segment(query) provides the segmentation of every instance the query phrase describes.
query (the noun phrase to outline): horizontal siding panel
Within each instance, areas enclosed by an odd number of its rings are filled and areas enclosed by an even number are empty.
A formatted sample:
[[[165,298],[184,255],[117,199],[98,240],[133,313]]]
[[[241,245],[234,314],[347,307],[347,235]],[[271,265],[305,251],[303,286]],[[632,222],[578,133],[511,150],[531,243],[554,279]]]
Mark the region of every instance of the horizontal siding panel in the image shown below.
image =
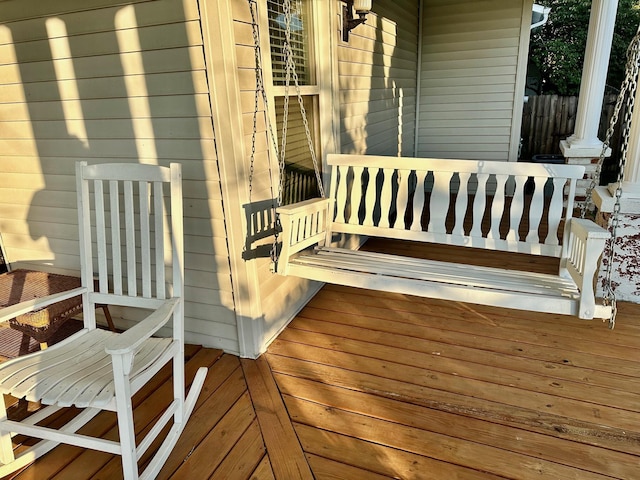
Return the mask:
[[[429,137],[442,138],[442,137],[452,135],[454,132],[460,142],[473,141],[477,141],[478,143],[482,143],[500,138],[507,142],[511,131],[510,125],[503,127],[496,127],[482,126],[470,127],[466,125],[464,128],[457,128],[453,130],[450,128],[442,126],[442,127],[429,128]]]
[[[515,74],[511,76],[507,75],[479,76],[471,77],[472,76],[451,78],[452,77],[439,77],[425,78],[422,86],[421,91],[427,93],[431,93],[423,89],[429,88],[446,87],[473,87],[475,86],[482,87],[498,85],[510,85],[513,92],[515,78]]]
[[[453,85],[448,87],[439,86],[435,87],[425,87],[421,89],[422,95],[432,96],[441,95],[482,95],[483,97],[488,94],[499,93],[507,93],[513,96],[514,90],[514,83],[496,83],[494,84],[489,84],[462,86]]]
[[[192,159],[215,158],[214,146],[212,142],[202,142],[198,140],[187,140],[177,139],[175,140],[150,140],[149,146],[155,146],[154,150],[160,153],[163,158],[178,159]],[[131,142],[115,142],[111,140],[99,140],[90,141],[92,157],[104,159],[121,159],[131,158],[138,155],[135,144]],[[38,146],[41,150],[46,151],[49,156],[68,157],[83,159],[87,157],[88,152],[75,139],[61,140],[63,139],[38,141]],[[28,140],[7,140],[3,142],[4,150],[3,154],[8,156],[15,155],[20,156],[32,153],[32,142]],[[152,157],[146,156],[140,151],[140,159],[151,159]]]
[[[103,99],[82,99],[82,116],[74,115],[68,115],[68,119],[113,119],[148,118],[150,111],[154,118],[188,117],[199,116],[211,116],[207,93],[192,95],[169,95],[161,97],[138,97],[126,98],[126,95],[121,98]],[[22,120],[45,121],[61,119],[60,101],[30,103],[28,107],[22,103],[5,103],[0,110],[0,119],[5,120],[9,119],[18,121]]]
[[[132,139],[136,138],[132,124],[121,119],[105,120],[78,120],[63,121],[11,122],[0,121],[0,128],[5,139],[27,139],[33,137],[33,131],[37,130],[39,139],[56,139],[67,134],[67,131],[78,131],[74,127],[84,126],[94,139]],[[202,117],[195,117],[191,119],[187,118],[181,119],[153,119],[153,138],[164,139],[213,139],[213,128],[210,118]]]
[[[418,49],[418,3],[408,0],[393,2],[389,0],[376,2],[366,24],[354,29],[350,36],[348,44],[340,44],[338,51],[339,90],[341,125],[341,152],[400,155],[413,155],[415,115]]]
[[[169,95],[200,94],[208,92],[205,72],[198,72],[180,72],[146,75],[134,75],[128,76],[126,86],[123,78],[109,78],[74,80],[66,80],[58,82],[52,82],[0,85],[0,103],[11,103],[22,96],[23,92],[28,102],[60,101],[60,90],[67,92],[65,101],[74,100],[113,98],[125,98]]]
[[[0,2],[0,17],[8,22],[40,17],[48,15],[54,15],[71,14],[75,12],[88,11],[92,11],[96,9],[112,6],[114,3],[118,5],[141,2],[150,0],[115,1],[113,0],[84,0],[81,4],[74,0],[56,0],[56,2],[33,2],[30,6],[31,8],[25,9],[23,1],[6,1]]]
[[[411,85],[415,85],[415,64],[410,68],[400,68],[396,66],[385,66],[377,64],[356,64],[347,62],[341,63],[340,70],[342,75],[347,76],[372,77],[381,73],[391,78],[395,81],[399,79],[409,79]]]
[[[441,115],[441,118],[429,120],[425,120],[422,124],[423,127],[428,128],[430,132],[436,131],[433,129],[442,128],[447,128],[451,127],[455,128],[459,128],[460,120],[464,119],[465,121],[466,128],[476,128],[499,127],[509,128],[510,130],[511,124],[510,119],[501,117],[499,118],[488,118],[472,119],[462,116],[451,120],[443,119]]]
[[[139,28],[137,32],[141,45],[136,42],[117,42],[115,32],[101,32],[69,37],[72,58],[76,58],[132,52],[139,52],[141,47],[144,51],[169,49],[179,47],[202,45],[201,32],[199,22],[193,20],[192,22],[153,26]],[[28,41],[0,46],[0,58],[11,58],[15,52],[20,63],[25,63],[52,60],[49,39]]]
[[[405,98],[415,98],[416,92],[415,86],[411,88],[403,88],[400,90],[396,89],[395,91],[388,88],[369,89],[349,90],[350,91],[342,90],[339,93],[340,105],[364,103],[392,100],[392,99],[400,97],[400,91]]]
[[[505,102],[513,102],[514,92],[509,92],[507,93],[483,94],[481,96],[476,94],[444,95],[437,95],[421,97],[421,105],[427,106],[435,104],[446,104],[448,105],[457,103],[464,104],[474,103],[480,99],[485,102],[489,103],[498,102],[496,103]]]
[[[474,131],[468,131],[467,134],[455,132],[455,137],[457,141],[455,145],[456,149],[464,148],[464,151],[470,151],[464,146],[468,145],[475,146],[479,148],[486,148],[487,145],[508,145],[510,139],[509,135],[496,135],[490,136],[479,134],[481,135],[473,135]],[[451,143],[451,139],[446,137],[449,135],[453,136],[453,130],[448,133],[444,129],[442,135],[432,134],[423,136],[424,141],[430,145],[446,145]]]
[[[518,49],[519,45],[517,36],[505,35],[504,37],[500,36],[493,36],[486,38],[472,38],[468,41],[462,41],[460,37],[456,35],[453,39],[447,36],[450,41],[445,41],[444,35],[441,39],[434,36],[429,36],[429,44],[423,46],[422,55],[442,55],[453,54],[462,55],[466,52],[486,50],[513,49]],[[508,32],[508,30],[502,31],[502,33]],[[438,44],[438,39],[442,42]]]
[[[34,269],[44,269],[43,266],[53,267],[57,270],[62,270],[70,272],[79,272],[79,267],[77,249],[75,254],[71,255],[60,253],[55,253],[47,249],[39,249],[33,250],[21,247],[23,245],[15,245],[5,244],[6,252],[7,262],[13,265],[18,262],[29,265]]]
[[[475,60],[505,58],[512,59],[518,55],[518,45],[500,48],[491,47],[479,48],[477,44],[475,49],[440,52],[423,52],[422,56],[423,62],[428,62],[432,64],[436,62],[467,61],[473,59]]]
[[[418,156],[443,156],[447,158],[494,159],[508,159],[510,147],[513,109],[516,98],[515,86],[520,42],[520,28],[522,20],[522,3],[508,0],[489,0],[485,2],[462,0],[456,4],[434,0],[425,0],[420,101],[420,123],[418,127]]]
[[[492,57],[490,56],[486,58],[471,58],[463,60],[444,60],[428,62],[429,68],[432,70],[449,70],[462,69],[485,68],[490,69],[496,67],[515,67],[517,63],[517,57]]]
[[[427,101],[427,99],[421,97],[421,112],[425,112],[424,108],[429,110],[429,116],[424,115],[420,118],[438,118],[439,112],[462,112],[467,111],[472,112],[476,109],[480,109],[482,112],[487,111],[501,112],[509,118],[511,115],[512,102],[495,102],[487,104],[484,104],[480,102],[466,103],[452,103],[448,104],[444,103],[422,103],[422,101]]]
[[[201,47],[181,47],[172,49],[144,52],[144,63],[139,62],[139,52],[85,57],[74,59],[74,70],[63,69],[56,71],[52,69],[50,60],[21,64],[19,71],[15,65],[9,64],[0,66],[0,76],[3,80],[3,84],[20,83],[24,80],[30,82],[38,82],[122,76],[122,64],[127,64],[127,74],[137,74],[141,75],[174,72],[189,72],[193,70],[204,70],[205,66]]]
[[[414,79],[402,78],[369,77],[351,76],[340,76],[339,87],[342,90],[388,89],[392,86],[398,88],[415,88],[416,83]]]
[[[77,230],[77,212],[76,208],[68,209],[53,206],[34,206],[28,209],[23,205],[17,205],[9,203],[0,203],[0,218],[7,218],[23,220],[28,218],[29,221],[42,222],[50,222],[67,225]]]
[[[455,151],[451,148],[450,143],[430,143],[427,138],[427,142],[421,145],[425,145],[432,154],[428,156],[434,156],[439,157],[446,154],[448,155],[441,158],[454,158],[467,159],[471,158],[475,159],[475,152],[483,152],[490,153],[498,159],[505,159],[509,156],[503,151],[504,145],[497,143],[471,143],[461,142],[455,146]],[[456,153],[457,156],[451,157],[451,153]]]
[[[136,25],[140,27],[187,21],[197,21],[199,17],[197,0],[186,0],[179,2],[160,0],[133,2],[115,2],[107,0],[95,2],[98,6],[89,10],[81,11],[64,15],[69,35],[89,34],[93,33],[113,30],[114,20],[119,11],[128,4],[133,4],[135,8]],[[29,38],[33,40],[48,38],[45,30],[41,29],[42,21],[40,17],[47,14],[34,14],[33,17],[39,17],[25,20],[14,21],[9,24],[14,40]],[[0,34],[0,43],[11,43],[11,39]],[[0,18],[6,19],[4,8],[0,7]],[[81,5],[85,8],[93,3],[84,0]],[[52,14],[59,15],[58,7],[52,7]],[[75,8],[78,9],[78,2],[75,0]],[[56,0],[55,4],[60,5],[60,1]]]
[[[422,76],[425,82],[427,82],[431,79],[443,79],[450,78],[454,79],[459,78],[472,78],[470,79],[486,76],[494,76],[498,75],[503,76],[510,76],[514,78],[517,72],[517,69],[515,65],[506,65],[506,66],[487,68],[489,67],[461,68],[457,68],[438,70],[423,70]]]

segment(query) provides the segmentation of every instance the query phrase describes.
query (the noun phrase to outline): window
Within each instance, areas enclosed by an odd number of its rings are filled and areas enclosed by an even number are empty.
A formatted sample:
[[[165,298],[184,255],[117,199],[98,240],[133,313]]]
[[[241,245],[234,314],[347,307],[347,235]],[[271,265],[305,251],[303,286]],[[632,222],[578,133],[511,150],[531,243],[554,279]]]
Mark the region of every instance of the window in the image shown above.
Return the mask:
[[[318,167],[321,168],[317,122],[319,88],[316,82],[317,75],[314,61],[312,19],[312,0],[290,0],[291,10],[290,35],[294,66],[301,92],[314,150],[318,159]],[[318,196],[317,181],[293,78],[290,78],[287,132],[285,154],[285,173],[283,197],[283,204],[291,203]],[[283,47],[285,41],[286,23],[283,5],[283,0],[267,0],[267,8],[269,20],[269,32],[273,88],[278,136],[282,136],[285,103],[286,61]]]
[[[311,61],[310,35],[311,17],[308,1],[298,0],[291,0],[290,9],[291,14],[290,29],[291,46],[295,68],[300,85],[312,85],[315,81]],[[286,72],[285,67],[284,45],[286,36],[286,21],[282,1],[268,0],[267,5],[269,21],[269,26],[273,80],[274,85],[285,85]]]

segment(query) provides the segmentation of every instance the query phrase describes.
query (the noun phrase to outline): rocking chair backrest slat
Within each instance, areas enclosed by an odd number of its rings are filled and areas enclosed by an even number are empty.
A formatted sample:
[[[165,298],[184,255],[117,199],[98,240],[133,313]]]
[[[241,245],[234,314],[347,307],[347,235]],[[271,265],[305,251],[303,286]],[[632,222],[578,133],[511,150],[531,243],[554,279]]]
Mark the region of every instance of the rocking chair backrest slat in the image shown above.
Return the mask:
[[[125,231],[126,245],[134,247],[136,243],[134,211],[134,194],[132,181],[128,180],[124,182],[125,192],[125,203],[124,207],[125,215]],[[137,288],[136,255],[135,248],[126,248],[126,257],[127,291],[129,295],[134,296],[137,294]]]
[[[121,238],[120,234],[121,228],[120,213],[119,185],[117,181],[112,180],[109,183],[111,218],[111,226],[112,240],[111,238],[113,265],[114,293],[122,295],[123,291],[122,284],[122,267],[121,244]]]
[[[163,185],[170,181],[172,176],[180,177],[179,167],[174,173],[170,168],[136,164],[118,165],[117,171],[108,164],[89,166],[83,164],[79,167],[87,186],[82,189],[92,193],[84,203],[85,217],[96,219],[95,237],[84,241],[85,249],[90,251],[95,247],[98,258],[95,272],[90,272],[88,278],[98,278],[97,287],[102,299],[107,294],[122,297],[117,301],[123,305],[128,304],[126,297],[142,297],[148,299],[165,299],[170,295],[181,296],[183,279],[182,228],[181,186],[172,186],[171,203],[165,205],[164,194],[168,192]],[[172,290],[167,292],[167,267],[173,270]],[[167,225],[167,214],[171,213],[172,225]]]

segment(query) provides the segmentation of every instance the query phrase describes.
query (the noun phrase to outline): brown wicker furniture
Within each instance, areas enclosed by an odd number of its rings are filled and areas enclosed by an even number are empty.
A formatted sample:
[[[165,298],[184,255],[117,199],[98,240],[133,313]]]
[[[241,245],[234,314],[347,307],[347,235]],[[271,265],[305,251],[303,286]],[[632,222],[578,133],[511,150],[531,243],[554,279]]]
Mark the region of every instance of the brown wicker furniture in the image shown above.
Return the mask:
[[[70,290],[81,286],[81,279],[77,277],[23,269],[18,269],[0,275],[0,309],[24,301]],[[20,315],[8,321],[10,327],[34,339],[40,343],[41,348],[46,348],[50,339],[63,323],[82,311],[82,300],[80,295],[42,309]],[[109,324],[109,329],[114,329],[112,319],[106,306],[100,306],[103,310]]]

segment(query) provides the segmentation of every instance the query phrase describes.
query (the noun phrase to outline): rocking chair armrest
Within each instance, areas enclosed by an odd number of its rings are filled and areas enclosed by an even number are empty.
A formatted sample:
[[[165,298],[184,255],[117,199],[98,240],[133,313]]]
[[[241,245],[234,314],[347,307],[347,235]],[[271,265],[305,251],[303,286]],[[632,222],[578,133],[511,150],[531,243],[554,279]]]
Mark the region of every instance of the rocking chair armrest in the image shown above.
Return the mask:
[[[149,338],[167,322],[182,299],[175,297],[167,300],[165,303],[139,323],[113,338],[106,343],[105,348],[106,353],[112,355],[121,355],[134,352],[145,340]]]
[[[5,322],[20,315],[39,310],[41,310],[51,305],[80,295],[88,291],[86,287],[79,287],[70,290],[24,301],[17,304],[0,309],[0,323]]]

